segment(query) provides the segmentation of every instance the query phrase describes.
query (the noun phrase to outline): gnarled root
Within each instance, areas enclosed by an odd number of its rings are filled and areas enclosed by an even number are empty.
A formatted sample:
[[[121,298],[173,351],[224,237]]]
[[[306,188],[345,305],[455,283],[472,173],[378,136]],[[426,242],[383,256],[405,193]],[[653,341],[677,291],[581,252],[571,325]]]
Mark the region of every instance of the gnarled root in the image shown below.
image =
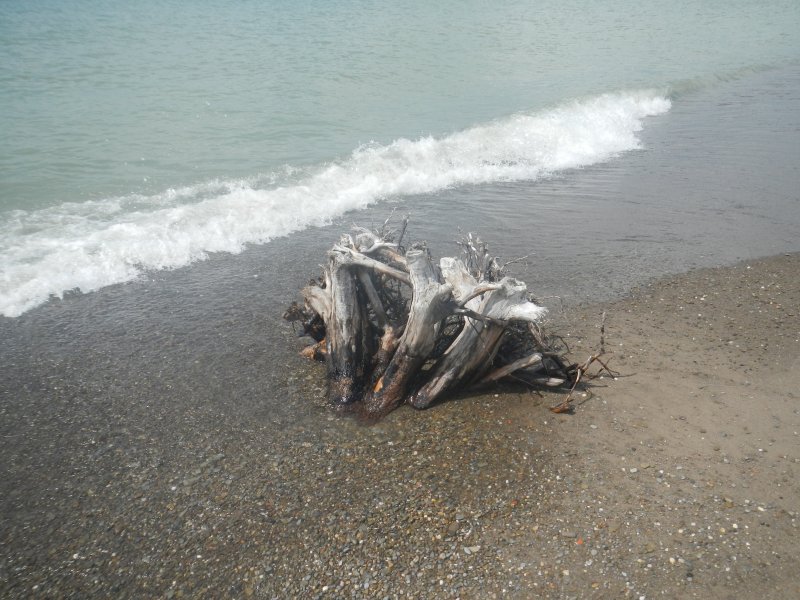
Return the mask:
[[[406,249],[400,244],[408,222],[404,222],[399,236],[385,228],[378,234],[357,227],[352,235],[343,236],[330,252],[323,276],[303,289],[304,305],[293,304],[283,317],[302,323],[304,333],[316,341],[303,355],[327,361],[330,401],[336,405],[357,403],[364,414],[378,418],[405,402],[423,409],[450,391],[496,382],[511,377],[533,384],[576,386],[588,367],[567,366],[540,326],[547,310],[532,300],[524,283],[504,275],[504,269],[489,253],[486,244],[471,234],[461,240],[462,257],[444,257],[436,266],[423,243]]]

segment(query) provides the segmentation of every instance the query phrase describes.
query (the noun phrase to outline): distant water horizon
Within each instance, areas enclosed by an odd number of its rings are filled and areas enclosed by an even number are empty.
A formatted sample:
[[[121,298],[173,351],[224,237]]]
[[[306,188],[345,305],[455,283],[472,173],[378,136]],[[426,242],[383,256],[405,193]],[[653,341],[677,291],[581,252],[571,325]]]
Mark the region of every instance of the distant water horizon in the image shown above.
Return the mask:
[[[51,2],[0,5],[0,127],[5,141],[0,152],[0,315],[15,317],[71,290],[87,292],[140,278],[144,273],[187,266],[218,252],[233,253],[317,226],[382,202],[453,202],[449,190],[478,186],[495,199],[497,186],[562,178],[635,152],[648,152],[647,131],[660,117],[722,90],[772,95],[770,73],[784,80],[785,104],[796,101],[800,58],[800,7],[792,2],[674,3],[603,4],[569,2],[532,11],[526,3],[445,3],[372,7],[353,2],[332,2],[316,9],[281,2],[204,4]],[[799,180],[796,169],[781,172],[780,202],[796,201],[788,192]],[[513,195],[501,212],[528,201],[528,193]],[[746,149],[758,160],[774,162],[764,147]],[[697,119],[696,136],[720,135]],[[786,142],[782,157],[789,166],[797,150]],[[718,113],[728,114],[724,98]]]

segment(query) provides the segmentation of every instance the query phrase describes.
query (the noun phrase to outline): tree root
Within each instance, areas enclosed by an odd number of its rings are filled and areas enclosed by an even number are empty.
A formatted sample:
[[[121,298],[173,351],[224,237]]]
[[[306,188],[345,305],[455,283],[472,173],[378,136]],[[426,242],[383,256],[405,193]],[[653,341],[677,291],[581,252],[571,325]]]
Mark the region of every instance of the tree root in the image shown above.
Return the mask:
[[[560,337],[547,334],[543,325],[547,310],[533,299],[524,283],[507,276],[504,268],[515,260],[500,264],[480,238],[470,233],[456,242],[462,251],[459,257],[445,257],[435,264],[424,243],[402,247],[408,221],[406,217],[399,232],[391,231],[387,220],[377,233],[356,226],[352,234],[344,235],[331,250],[322,277],[311,281],[303,291],[304,304],[292,303],[283,318],[302,324],[303,332],[315,341],[302,355],[327,362],[330,402],[336,405],[354,405],[369,418],[376,420],[404,402],[423,409],[452,392],[505,380],[522,381],[531,386],[570,387],[569,392],[561,403],[550,408],[553,412],[571,412],[573,392],[581,382],[594,378],[587,373],[592,364],[599,363],[602,371],[615,375],[600,358],[604,352],[604,340],[601,332],[601,351],[580,365],[570,364],[564,359],[566,345]]]

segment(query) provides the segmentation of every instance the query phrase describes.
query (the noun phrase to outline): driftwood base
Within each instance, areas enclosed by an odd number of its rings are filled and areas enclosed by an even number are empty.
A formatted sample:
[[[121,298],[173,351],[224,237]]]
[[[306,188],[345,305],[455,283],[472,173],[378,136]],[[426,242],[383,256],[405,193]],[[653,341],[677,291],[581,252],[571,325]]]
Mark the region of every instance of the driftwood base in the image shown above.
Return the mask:
[[[371,418],[381,417],[403,403],[424,409],[451,391],[484,385],[509,378],[534,385],[574,387],[588,366],[569,365],[563,358],[563,348],[558,339],[549,337],[541,327],[547,311],[533,299],[524,283],[505,275],[503,267],[489,253],[486,244],[471,234],[460,240],[461,256],[443,258],[436,264],[424,244],[402,245],[407,219],[399,233],[388,230],[386,223],[379,233],[356,227],[352,235],[345,235],[328,253],[328,260],[322,276],[303,289],[303,305],[294,302],[283,318],[300,323],[313,342],[302,354],[326,361],[329,384],[328,400],[336,406],[354,406]],[[569,407],[569,395],[563,404],[552,409],[562,412]]]

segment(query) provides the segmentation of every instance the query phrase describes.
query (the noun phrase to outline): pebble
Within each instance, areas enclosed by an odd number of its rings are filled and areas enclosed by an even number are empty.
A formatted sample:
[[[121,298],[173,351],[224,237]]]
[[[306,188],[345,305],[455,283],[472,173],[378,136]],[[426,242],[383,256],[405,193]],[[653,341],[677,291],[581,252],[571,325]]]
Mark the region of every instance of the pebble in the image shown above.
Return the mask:
[[[565,530],[561,531],[561,536],[565,538],[577,538],[577,534],[575,531],[569,530]]]
[[[14,541],[9,564],[21,594],[41,583],[41,595],[66,598],[80,590],[90,597],[114,597],[109,584],[122,581],[122,594],[169,598],[209,596],[371,598],[400,596],[462,598],[621,596],[629,588],[629,597],[704,597],[707,582],[734,589],[725,579],[768,576],[765,556],[777,570],[789,564],[771,551],[785,549],[791,482],[746,505],[752,514],[743,515],[743,499],[719,498],[732,480],[740,484],[731,493],[761,494],[744,474],[757,463],[742,463],[735,434],[724,443],[731,453],[728,467],[710,446],[701,448],[709,466],[682,448],[674,454],[663,453],[675,440],[661,441],[654,426],[644,435],[637,429],[605,437],[614,414],[624,423],[623,407],[594,401],[581,406],[575,419],[557,421],[559,432],[541,426],[540,398],[527,403],[529,430],[489,426],[507,417],[505,404],[466,397],[420,414],[402,407],[379,427],[369,427],[323,412],[322,405],[285,399],[288,408],[271,412],[260,407],[244,427],[239,419],[265,390],[235,396],[243,408],[230,411],[211,376],[209,394],[219,395],[219,403],[186,403],[187,435],[156,438],[177,431],[175,414],[153,402],[146,410],[154,414],[149,429],[117,435],[113,428],[136,421],[133,415],[114,413],[114,401],[104,405],[102,429],[88,434],[115,434],[113,448],[82,465],[80,451],[68,461],[75,473],[62,477],[54,470],[51,487],[28,494],[25,529],[12,518]],[[644,470],[668,455],[686,464],[660,476],[672,489],[656,485],[656,477],[626,477]],[[27,561],[22,540],[32,540],[38,562]],[[755,453],[767,470],[775,453]],[[590,430],[605,429],[580,439],[588,417]],[[76,427],[82,444],[88,430]],[[141,404],[147,402],[149,389],[142,389]],[[254,374],[263,368],[252,360]]]

